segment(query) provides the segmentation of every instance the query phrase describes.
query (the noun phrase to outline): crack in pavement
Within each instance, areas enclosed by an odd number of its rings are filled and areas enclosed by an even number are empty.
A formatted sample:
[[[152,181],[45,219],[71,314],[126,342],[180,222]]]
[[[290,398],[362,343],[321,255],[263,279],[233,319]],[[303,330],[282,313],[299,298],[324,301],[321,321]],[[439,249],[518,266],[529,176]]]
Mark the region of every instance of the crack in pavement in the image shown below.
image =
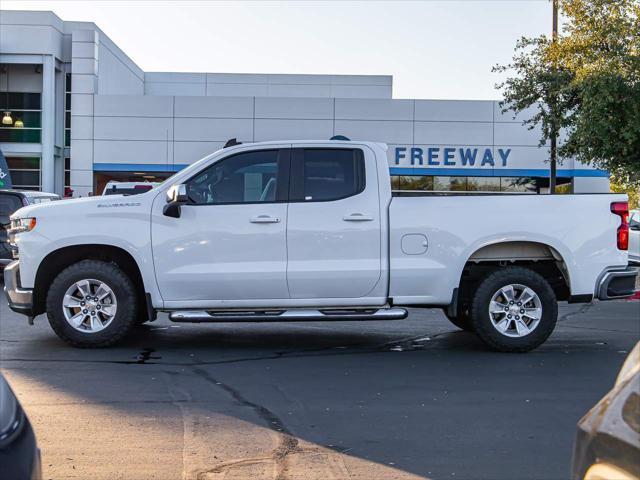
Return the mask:
[[[592,302],[593,303],[588,303],[584,304],[577,310],[572,312],[568,312],[558,317],[557,322],[558,323],[566,321],[570,319],[571,317],[585,313],[592,308],[595,304]]]
[[[205,471],[201,471],[197,475],[198,480],[205,478],[210,473],[221,473],[225,470],[242,463],[248,464],[266,461],[274,461],[276,466],[276,480],[284,480],[288,469],[287,458],[290,454],[303,451],[298,446],[299,441],[292,434],[281,419],[273,412],[264,406],[253,402],[244,397],[238,390],[214,378],[205,370],[196,366],[192,366],[191,370],[201,378],[214,386],[223,390],[242,406],[252,409],[266,424],[268,428],[276,433],[278,437],[278,445],[269,456],[246,459],[226,463]]]
[[[227,360],[186,362],[159,362],[141,361],[140,355],[133,360],[97,360],[53,359],[21,358],[3,358],[3,361],[32,363],[39,362],[56,363],[105,364],[136,365],[143,364],[147,365],[178,366],[186,367],[229,364],[265,360],[272,360],[288,358],[318,357],[323,356],[356,355],[374,353],[384,353],[388,351],[387,347],[423,338],[433,339],[452,332],[444,332],[433,335],[424,333],[374,345],[360,348],[356,345],[332,346],[319,348],[276,352],[268,355],[231,359]],[[150,360],[162,358],[150,356]],[[328,351],[338,349],[341,351]],[[154,352],[154,349],[146,349]],[[358,350],[347,350],[353,348]]]

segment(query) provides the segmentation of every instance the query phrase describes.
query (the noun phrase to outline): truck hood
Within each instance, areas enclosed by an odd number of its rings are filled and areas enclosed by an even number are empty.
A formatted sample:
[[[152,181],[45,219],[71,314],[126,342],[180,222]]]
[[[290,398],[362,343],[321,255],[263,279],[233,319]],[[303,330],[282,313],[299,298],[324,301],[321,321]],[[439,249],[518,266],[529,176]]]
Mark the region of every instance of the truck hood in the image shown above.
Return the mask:
[[[73,215],[80,213],[84,214],[110,212],[108,213],[124,212],[133,210],[148,209],[158,192],[153,190],[143,194],[128,196],[120,195],[100,196],[61,200],[52,202],[30,205],[21,208],[11,215],[11,219],[28,217],[45,218],[51,216],[57,216],[62,214]]]

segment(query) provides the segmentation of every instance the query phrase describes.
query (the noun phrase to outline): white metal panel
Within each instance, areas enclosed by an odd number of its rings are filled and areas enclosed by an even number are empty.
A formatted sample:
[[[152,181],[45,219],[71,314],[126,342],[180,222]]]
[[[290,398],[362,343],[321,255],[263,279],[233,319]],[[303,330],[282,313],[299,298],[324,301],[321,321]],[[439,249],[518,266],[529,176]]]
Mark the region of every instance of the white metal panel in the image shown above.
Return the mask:
[[[222,148],[225,142],[198,142],[192,141],[186,142],[176,141],[174,144],[174,154],[173,159],[175,164],[190,164]]]
[[[495,143],[500,144],[518,146],[538,146],[540,140],[542,135],[541,128],[537,126],[530,130],[528,127],[518,123],[495,122]]]
[[[73,86],[73,93],[89,94],[93,94],[96,92],[97,80],[98,77],[96,75],[88,74],[73,74],[73,80],[72,78]]]
[[[253,97],[178,97],[175,97],[175,117],[224,118],[247,118],[251,119],[253,116]]]
[[[3,54],[20,54],[51,55],[57,58],[62,58],[62,35],[58,30],[51,26],[45,25],[29,25],[9,24],[3,23],[0,27],[0,52]],[[0,13],[0,17],[4,16],[9,12],[3,9]]]
[[[392,94],[392,89],[391,85],[339,85],[333,84],[331,87],[331,96],[335,98],[391,98]]]
[[[222,83],[207,83],[206,92],[207,96],[235,96],[233,97],[242,96],[268,96],[268,85],[264,84],[244,84],[240,83],[236,84]]]
[[[333,85],[370,86],[383,86],[390,87],[392,86],[393,76],[389,75],[331,75],[331,82]]]
[[[226,73],[206,73],[206,82],[212,84],[266,84],[268,75],[266,74],[248,74]]]
[[[373,141],[402,144],[411,144],[413,140],[413,122],[409,121],[371,121],[339,120],[335,120],[335,133],[346,136],[352,140],[367,141]]]
[[[94,162],[99,163],[138,163],[159,164],[168,163],[169,151],[169,142],[165,141],[124,141],[120,140],[116,141],[94,140]]]
[[[331,97],[331,85],[311,85],[303,84],[305,85],[273,84],[269,84],[267,90],[267,95],[275,97]]]
[[[517,114],[510,110],[503,112],[503,107],[499,105],[501,103],[497,101],[493,102],[494,106],[494,118],[496,122],[514,122],[522,125],[522,121],[532,118],[537,112],[537,107],[535,106],[530,107]]]
[[[333,119],[333,99],[327,98],[292,98],[270,97],[257,97],[255,100],[255,118],[290,119]]]
[[[93,116],[93,95],[89,94],[81,94],[73,93],[71,101],[72,103],[72,115],[80,115]]]
[[[255,119],[255,141],[286,139],[311,139],[315,138],[322,139],[330,139],[333,135],[333,124],[332,120],[293,120],[271,119]]]
[[[72,62],[71,71],[74,74],[89,74],[96,75],[98,72],[98,67],[97,60],[93,58],[76,58],[74,57]],[[92,44],[85,44],[90,46],[94,44]]]
[[[94,136],[96,140],[158,140],[163,141],[172,140],[173,136],[173,120],[170,118],[155,118],[151,117],[147,118],[142,123],[139,118],[131,117],[94,117],[94,123],[95,129]],[[76,123],[73,123],[72,135],[76,127]]]
[[[92,140],[94,137],[93,118],[86,116],[72,116],[72,120],[73,128],[71,131],[71,139],[76,140],[76,139],[85,140]]]
[[[173,114],[173,97],[167,97],[134,95],[99,95],[95,97],[95,116],[123,116],[146,117],[171,117]],[[75,83],[75,76],[73,80]]]
[[[93,157],[93,140],[83,140],[71,139],[71,157],[73,158],[72,165],[73,168],[92,169]]]
[[[355,99],[337,98],[335,101],[335,119],[358,120],[413,120],[413,100],[370,99]]]
[[[195,83],[159,82],[145,82],[144,89],[144,95],[170,95],[174,95],[178,96],[182,95],[193,96],[204,96],[206,91],[204,82],[199,84]]]
[[[506,145],[497,144],[494,148],[494,157],[498,166],[500,157],[498,150],[501,149],[505,152],[510,149],[507,168],[518,169],[549,169],[549,165],[548,161],[550,154],[549,150],[545,148]],[[563,165],[558,165],[558,169],[567,168],[572,168],[574,162],[568,161]]]
[[[202,84],[206,83],[206,73],[169,72],[145,72],[144,76],[146,83],[153,83],[157,82],[162,83],[181,83]]]
[[[478,145],[493,145],[493,124],[486,122],[415,122],[415,132],[414,143],[419,144],[438,144],[455,145],[459,144]]]
[[[224,141],[232,138],[236,138],[240,141],[251,141],[253,133],[253,122],[249,119],[236,119],[228,118],[224,119],[206,118],[175,118],[175,139],[181,141]]]
[[[416,121],[472,121],[489,122],[493,121],[493,112],[494,102],[490,101],[444,100],[415,100],[415,117]]]
[[[72,49],[72,58],[74,62],[77,59],[98,59],[98,45],[93,42],[83,42],[77,41],[73,42]]]

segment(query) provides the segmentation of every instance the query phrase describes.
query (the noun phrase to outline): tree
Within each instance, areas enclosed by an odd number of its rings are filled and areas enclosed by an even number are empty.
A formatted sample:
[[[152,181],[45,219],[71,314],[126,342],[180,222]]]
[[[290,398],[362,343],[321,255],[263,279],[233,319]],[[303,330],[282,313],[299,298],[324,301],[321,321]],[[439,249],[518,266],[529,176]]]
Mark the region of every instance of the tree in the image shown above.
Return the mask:
[[[570,70],[553,61],[548,53],[552,40],[543,35],[535,38],[522,38],[517,42],[512,63],[505,65],[495,65],[492,70],[499,73],[514,71],[516,75],[508,78],[495,86],[503,91],[504,98],[501,103],[504,112],[512,111],[517,114],[531,109],[531,116],[522,121],[530,130],[538,126],[541,128],[540,148],[551,142],[550,161],[554,166],[558,159],[558,153],[553,139],[557,138],[561,129],[569,126],[577,103],[576,93],[572,85],[573,75]]]
[[[618,182],[631,189],[640,187],[640,0],[560,0],[560,8],[565,21],[561,34],[554,43],[544,36],[536,39],[521,39],[517,45],[513,63],[503,67],[494,67],[496,71],[514,71],[516,75],[497,86],[504,89],[504,108],[518,112],[535,105],[538,113],[527,122],[530,127],[536,124],[542,124],[542,145],[556,132],[554,125],[564,129],[567,138],[558,150],[558,158],[572,158],[595,167],[608,170]],[[526,45],[535,47],[525,51]],[[549,83],[549,75],[556,80]]]

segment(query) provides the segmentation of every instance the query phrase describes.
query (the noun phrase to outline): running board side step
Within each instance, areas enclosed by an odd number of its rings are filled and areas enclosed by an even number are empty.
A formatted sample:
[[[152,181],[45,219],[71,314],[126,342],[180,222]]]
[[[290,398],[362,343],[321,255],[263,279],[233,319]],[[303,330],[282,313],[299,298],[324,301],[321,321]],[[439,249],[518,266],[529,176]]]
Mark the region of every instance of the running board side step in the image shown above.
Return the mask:
[[[301,321],[357,321],[380,320],[398,320],[406,318],[408,314],[406,309],[393,307],[389,308],[358,310],[305,310],[301,309],[287,310],[245,311],[175,311],[170,313],[169,318],[172,322],[183,323],[206,323],[229,322],[278,322]]]

